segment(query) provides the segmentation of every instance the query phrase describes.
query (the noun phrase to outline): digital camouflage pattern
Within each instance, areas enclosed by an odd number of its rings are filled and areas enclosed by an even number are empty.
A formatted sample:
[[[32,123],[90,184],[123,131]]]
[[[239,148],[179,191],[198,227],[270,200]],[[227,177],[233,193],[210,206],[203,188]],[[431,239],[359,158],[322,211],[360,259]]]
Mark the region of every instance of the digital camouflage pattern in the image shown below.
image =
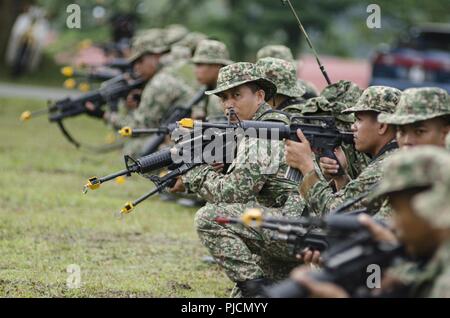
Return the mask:
[[[291,49],[283,45],[269,45],[262,48],[257,52],[257,57],[256,55],[257,60],[259,60],[263,58],[270,57],[281,59],[292,62],[294,61],[294,58]]]
[[[165,42],[170,46],[182,40],[189,34],[189,30],[184,26],[179,24],[173,24],[168,26],[164,29],[165,37]]]
[[[450,212],[448,205],[442,204],[449,200],[450,176],[450,154],[444,149],[434,146],[421,146],[409,149],[399,151],[386,160],[383,169],[382,179],[379,185],[370,197],[373,199],[385,196],[392,193],[405,190],[423,187],[431,187],[431,189],[416,195],[413,201],[416,212],[435,226],[440,227],[450,227]]]
[[[354,106],[347,109],[342,113],[347,113],[365,111],[374,111],[380,113],[385,113],[392,114],[395,110],[401,96],[401,91],[397,89],[391,87],[383,86],[371,86],[365,90],[358,100]]]
[[[450,298],[450,240],[448,239],[442,243],[434,254],[431,260],[427,262],[423,268],[415,269],[413,272],[413,282],[410,290],[407,296],[417,298]],[[446,204],[450,203],[448,200]]]
[[[170,46],[165,42],[163,30],[159,29],[151,29],[140,35],[135,37],[132,44],[131,53],[130,57],[128,59],[130,63],[134,63],[134,62],[145,54],[159,54],[170,51]]]
[[[272,81],[276,85],[277,89],[277,94],[281,94],[290,97],[295,98],[299,98],[303,96],[305,92],[304,87],[300,86],[297,80],[296,70],[293,64],[285,60],[269,57],[257,60],[259,61],[256,64],[257,69],[261,76],[266,78]]]
[[[192,59],[192,63],[203,64],[210,64],[229,65],[233,63],[230,59],[229,52],[225,44],[221,42],[213,40],[202,40],[199,44]]]
[[[256,201],[267,207],[282,207],[290,195],[297,192],[296,185],[283,177],[288,167],[284,157],[284,142],[276,140],[267,140],[244,137],[238,145],[237,154],[226,175],[215,172],[213,168],[208,165],[202,165],[191,170],[182,177],[183,183],[190,192],[197,193],[209,203],[244,203],[250,201]],[[263,103],[252,119],[257,119],[265,112],[271,109],[269,105]]]
[[[264,211],[265,215],[281,217],[286,216],[296,216],[285,212],[281,209],[269,209],[260,205],[256,202],[251,201],[245,203],[223,204],[208,204],[197,212],[195,218],[195,225],[201,242],[209,251],[211,255],[224,270],[228,277],[235,283],[258,278],[270,278],[275,280],[287,277],[289,273],[298,263],[295,259],[293,248],[284,242],[272,239],[270,230],[259,230],[236,224],[221,225],[214,221],[217,216],[240,217],[248,208],[258,208]]]
[[[450,160],[450,154],[441,148],[433,146],[421,146],[416,148],[400,151],[385,161],[383,178],[372,197],[383,196],[394,192],[421,187],[427,187],[424,191],[415,195],[412,200],[414,211],[435,227],[446,229],[450,228],[450,170],[449,166]],[[411,262],[404,262],[389,269],[389,275],[409,286],[406,297],[450,297],[450,240],[446,239],[438,248],[431,259],[423,267]]]
[[[225,44],[221,42],[213,40],[202,40],[199,44],[191,61],[193,63],[211,64],[228,65],[234,63],[229,58],[229,53]],[[206,98],[204,103],[200,104],[193,109],[193,118],[203,118],[205,117],[211,119],[220,117],[224,115],[224,112],[221,103],[220,98],[214,95],[211,95]]]
[[[265,98],[266,101],[275,96],[276,92],[276,87],[274,83],[267,79],[262,77],[257,70],[255,64],[247,62],[239,62],[224,67],[220,70],[217,83],[217,87],[213,90],[207,91],[204,93],[208,95],[214,94],[218,95],[218,94],[227,90],[247,83],[254,82],[258,84],[266,93]]]
[[[193,55],[196,49],[200,42],[206,39],[208,39],[208,36],[202,33],[198,32],[190,32],[190,33],[186,35],[183,39],[175,43],[174,45],[181,46],[188,48],[189,48],[190,52],[191,52],[191,56]]]
[[[349,108],[354,106],[364,91],[356,84],[350,81],[345,80],[341,80],[337,82],[329,85],[324,88],[320,94],[320,95],[326,99],[331,103],[339,103],[343,104],[345,108]]]
[[[305,176],[300,187],[300,192],[312,212],[320,215],[324,215],[333,209],[356,196],[369,191],[381,178],[383,161],[396,149],[390,149],[375,157],[365,169],[354,179],[348,182],[345,187],[334,193],[329,183],[320,178],[315,171]],[[358,100],[355,106],[344,111],[343,113],[362,111],[371,111],[393,113],[402,93],[396,89],[388,87],[373,86],[366,89]],[[375,214],[379,211],[383,204],[383,198],[371,201],[371,209],[370,213]],[[352,209],[362,208],[368,202],[364,201],[352,205]]]
[[[389,115],[385,114],[380,114],[378,120],[384,123],[398,125],[405,125],[446,115],[450,115],[450,99],[448,93],[443,89],[432,87],[426,88],[413,88],[407,89],[403,92],[397,107],[395,113]]]
[[[322,180],[315,174],[307,175],[300,186],[300,192],[311,211],[319,215],[325,215],[331,210],[359,195],[366,192],[370,191],[381,178],[382,172],[382,166],[384,162],[395,150],[390,150],[377,157],[354,179],[349,181],[340,191],[334,192],[329,183]],[[381,199],[371,201],[371,214],[376,214],[383,204],[383,199]],[[367,207],[367,201],[354,204],[351,209],[353,210],[365,207]]]
[[[216,172],[210,167],[205,165],[194,169],[187,173],[182,179],[188,191],[197,193],[209,203],[196,213],[196,229],[203,244],[209,251],[219,265],[223,267],[229,278],[234,282],[238,282],[261,277],[272,278],[279,278],[286,277],[291,269],[295,266],[296,262],[291,249],[287,244],[273,240],[268,232],[258,231],[237,225],[220,225],[213,220],[219,215],[233,217],[239,216],[248,208],[258,207],[262,208],[273,216],[301,216],[305,209],[305,204],[298,193],[296,184],[284,178],[287,168],[284,156],[284,143],[280,141],[269,141],[251,138],[242,140],[238,146],[236,158],[225,175]],[[287,118],[282,114],[269,112],[271,106],[264,104],[258,110],[252,119],[288,122]],[[266,151],[260,152],[261,147]]]
[[[269,45],[260,49],[257,53],[257,60],[269,57],[281,59],[292,63],[296,69],[294,58],[291,49],[283,45]],[[315,97],[318,95],[318,91],[316,87],[312,83],[302,79],[297,79],[298,84],[305,92],[305,96],[311,97]]]
[[[170,111],[171,107],[180,106],[185,105],[192,98],[194,91],[185,83],[164,70],[160,70],[146,85],[142,93],[139,106],[130,115],[125,117],[112,113],[106,120],[116,128],[128,126],[134,128],[159,127],[161,121]],[[138,155],[147,138],[137,138],[127,142],[123,153],[134,156]]]
[[[350,107],[340,102],[331,102],[322,96],[313,98],[309,99],[302,105],[301,114],[305,116],[332,116],[336,118],[336,124],[339,129],[346,130],[348,131],[355,120],[354,114],[344,114],[341,112]]]

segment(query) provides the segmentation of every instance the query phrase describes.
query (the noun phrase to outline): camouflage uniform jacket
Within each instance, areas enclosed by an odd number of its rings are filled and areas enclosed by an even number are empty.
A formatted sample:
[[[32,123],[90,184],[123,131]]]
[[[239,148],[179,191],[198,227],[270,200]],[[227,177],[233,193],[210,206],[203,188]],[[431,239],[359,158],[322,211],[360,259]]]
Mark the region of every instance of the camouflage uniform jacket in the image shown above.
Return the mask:
[[[182,177],[183,182],[187,190],[198,194],[207,201],[211,203],[245,203],[251,201],[255,201],[267,207],[282,207],[290,195],[298,194],[296,184],[284,178],[286,171],[288,167],[284,157],[284,143],[280,141],[269,141],[261,139],[244,137],[237,147],[237,154],[226,174],[217,173],[208,165],[203,165],[195,168]],[[263,104],[254,115],[253,120],[257,119],[264,113],[270,109],[269,105]]]
[[[412,273],[412,283],[408,291],[408,297],[433,298],[450,298],[450,240],[446,240],[438,249],[430,260],[421,268],[419,267],[413,268]]]
[[[122,118],[120,122],[116,120],[113,124],[120,127],[129,126],[134,128],[143,127],[157,127],[164,116],[170,111],[171,107],[185,105],[193,95],[192,89],[182,81],[176,78],[168,72],[162,69],[146,84],[141,96],[141,101],[137,109],[133,112],[133,116],[127,116],[126,118]]]
[[[330,184],[317,176],[317,172],[314,171],[305,176],[300,186],[299,190],[310,210],[319,215],[325,215],[331,210],[337,207],[358,195],[368,191],[380,180],[382,173],[382,166],[385,159],[396,149],[389,149],[394,147],[394,141],[385,146],[388,151],[381,151],[361,173],[357,178],[352,180],[342,189],[334,193]],[[374,214],[378,211],[383,204],[383,199],[372,202],[374,210]],[[365,207],[361,202],[353,205],[351,210]]]

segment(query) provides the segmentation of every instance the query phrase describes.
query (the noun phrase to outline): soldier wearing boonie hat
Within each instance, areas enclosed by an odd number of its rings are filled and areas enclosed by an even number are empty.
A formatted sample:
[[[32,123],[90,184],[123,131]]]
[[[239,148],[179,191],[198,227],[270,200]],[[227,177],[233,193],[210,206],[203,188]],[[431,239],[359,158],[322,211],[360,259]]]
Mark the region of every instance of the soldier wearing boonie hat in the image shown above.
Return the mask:
[[[191,60],[194,65],[194,70],[197,81],[200,84],[206,86],[207,89],[211,90],[216,88],[219,72],[222,67],[233,63],[230,58],[227,46],[223,43],[219,41],[205,39],[200,41]],[[192,117],[198,119],[216,120],[224,117],[224,112],[218,97],[214,95],[209,95],[203,104],[194,107]]]
[[[268,102],[274,109],[282,110],[286,107],[303,103],[305,101],[301,98],[305,93],[305,88],[298,83],[295,68],[293,64],[285,60],[271,57],[268,57],[257,60],[256,66],[261,75],[271,80],[277,87],[277,94]]]
[[[378,120],[383,123],[394,125],[397,127],[397,140],[400,147],[407,147],[426,144],[444,147],[446,136],[450,130],[450,99],[448,93],[443,89],[432,87],[427,87],[423,88],[412,88],[404,91],[394,114],[380,114]]]
[[[289,180],[284,177],[288,167],[285,161],[282,141],[251,138],[245,137],[239,142],[235,158],[226,174],[215,171],[210,165],[197,166],[181,177],[184,189],[191,193],[197,193],[208,203],[196,213],[195,221],[196,229],[201,241],[219,266],[224,269],[227,275],[236,285],[233,295],[240,294],[245,297],[255,296],[248,285],[260,285],[266,283],[266,279],[272,278],[272,272],[288,274],[296,262],[295,257],[282,249],[287,249],[287,244],[279,244],[248,229],[237,225],[224,226],[214,221],[218,213],[224,216],[234,216],[242,214],[246,208],[255,206],[272,208],[274,215],[280,216],[285,212],[284,208],[292,202],[300,202],[296,183]],[[277,93],[275,84],[263,77],[253,63],[242,62],[228,65],[220,69],[216,88],[205,93],[209,95],[214,94],[221,97],[223,107],[227,110],[234,108],[238,118],[231,119],[250,120],[264,120],[260,117],[271,108],[265,101],[269,100]],[[286,262],[280,268],[280,262],[274,264],[258,261],[272,254],[285,256]],[[299,204],[295,204],[296,209],[289,209],[289,213],[300,215]],[[247,246],[251,240],[253,248]],[[262,256],[263,245],[265,250]]]
[[[263,58],[270,57],[281,59],[290,62],[295,65],[295,61],[291,50],[287,47],[283,45],[269,45],[262,48],[258,51],[256,57],[258,61]],[[305,92],[302,98],[307,99],[318,96],[318,89],[311,82],[298,78],[297,80],[300,86],[302,86]]]
[[[384,171],[382,180],[371,196],[372,198],[387,197],[396,209],[393,215],[395,223],[395,228],[398,232],[400,241],[405,245],[407,252],[417,258],[427,259],[422,264],[411,268],[411,264],[403,264],[408,265],[409,273],[400,270],[399,266],[388,272],[390,276],[408,285],[406,291],[405,297],[450,297],[450,154],[444,149],[434,146],[419,146],[412,149],[402,150],[387,159],[383,167]]]
[[[300,186],[299,191],[312,211],[320,215],[324,215],[334,208],[349,200],[370,190],[381,177],[381,164],[397,147],[394,130],[389,126],[381,124],[376,121],[376,115],[380,113],[393,113],[402,93],[396,89],[388,87],[374,86],[366,89],[353,107],[341,112],[345,114],[356,112],[356,122],[351,126],[354,132],[356,150],[363,152],[371,157],[371,162],[353,181],[348,175],[336,176],[339,166],[335,164],[328,167],[330,174],[338,191],[334,191],[331,184],[320,177],[314,166],[311,147],[308,142],[297,143],[292,141],[287,141],[287,159],[290,166],[300,170],[304,176],[303,181]],[[374,214],[378,212],[383,202],[373,202],[371,213]],[[351,208],[356,209],[363,207],[363,203],[357,203]],[[346,166],[346,162],[341,162],[341,166]],[[301,139],[305,137],[300,135]]]
[[[135,63],[139,59],[146,54],[162,54],[170,52],[170,47],[166,44],[162,31],[164,30],[156,29],[151,29],[140,35],[134,38],[132,43],[131,54],[128,60],[131,63]]]

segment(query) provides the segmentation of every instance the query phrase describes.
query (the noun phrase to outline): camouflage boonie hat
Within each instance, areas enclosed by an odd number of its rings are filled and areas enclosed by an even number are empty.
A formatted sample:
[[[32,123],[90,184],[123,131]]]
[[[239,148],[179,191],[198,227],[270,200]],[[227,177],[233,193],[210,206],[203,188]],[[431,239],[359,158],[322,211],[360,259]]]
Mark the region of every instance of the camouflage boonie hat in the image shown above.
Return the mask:
[[[413,198],[412,202],[415,212],[424,218],[433,226],[437,228],[450,228],[450,171],[448,163],[450,162],[450,158],[448,158],[447,166],[441,167],[441,172],[444,176],[442,182],[440,180],[434,184],[432,189],[418,194]]]
[[[179,46],[183,46],[189,48],[191,52],[191,56],[196,50],[200,42],[209,38],[205,34],[198,32],[190,32],[190,33],[186,35],[183,39],[175,43],[175,45]]]
[[[257,60],[259,60],[263,58],[270,57],[281,59],[292,62],[294,61],[294,58],[291,50],[287,47],[283,45],[269,45],[260,49],[257,53]]]
[[[275,84],[269,80],[262,77],[257,70],[255,64],[247,62],[238,62],[221,68],[219,72],[217,85],[216,89],[204,92],[207,95],[217,94],[227,90],[247,83],[254,82],[264,90],[266,94],[264,99],[267,101],[271,98],[275,96],[277,90]]]
[[[320,95],[325,98],[330,102],[338,102],[344,104],[345,108],[349,108],[354,106],[364,91],[359,86],[352,82],[344,80],[341,80],[336,83],[331,84],[324,88]]]
[[[395,112],[389,115],[385,114],[380,114],[378,118],[379,121],[384,123],[398,125],[405,125],[446,115],[450,115],[450,99],[448,93],[443,89],[432,87],[426,88],[415,88],[407,89],[403,92]]]
[[[449,170],[450,162],[450,154],[445,150],[439,147],[433,146],[421,146],[413,148],[398,151],[388,158],[386,160],[383,166],[383,173],[382,178],[378,186],[370,196],[370,200],[396,192],[406,190],[423,187],[432,187],[442,182],[446,179],[450,180],[450,176],[443,173],[445,169]]]
[[[277,89],[277,94],[281,94],[289,97],[298,98],[305,94],[305,90],[297,81],[296,69],[292,63],[278,58],[267,57],[259,60],[256,64],[257,71],[264,77],[272,81],[276,85]]]
[[[145,54],[149,53],[150,54],[159,54],[170,51],[170,47],[166,43],[164,40],[164,37],[160,30],[156,29],[152,29],[142,35],[135,38],[132,44],[131,54],[128,60],[130,63],[134,63],[134,62]]]
[[[333,116],[339,121],[343,122],[343,128],[348,129],[350,124],[354,123],[355,119],[353,114],[342,114],[342,111],[348,107],[340,102],[331,102],[324,97],[320,96],[314,98],[308,99],[302,107],[302,115],[315,115],[322,116],[320,115]]]
[[[199,43],[192,60],[193,63],[204,64],[213,64],[228,65],[234,63],[230,59],[228,50],[225,44],[221,42],[213,40],[203,40]]]
[[[165,41],[169,46],[174,44],[180,41],[188,35],[189,31],[185,26],[178,24],[174,24],[167,26],[164,31],[165,31]]]
[[[353,107],[346,109],[343,113],[357,112],[364,111],[374,111],[380,113],[388,113],[390,114],[394,112],[399,101],[401,95],[401,91],[395,88],[384,86],[371,86],[365,90],[356,103]]]

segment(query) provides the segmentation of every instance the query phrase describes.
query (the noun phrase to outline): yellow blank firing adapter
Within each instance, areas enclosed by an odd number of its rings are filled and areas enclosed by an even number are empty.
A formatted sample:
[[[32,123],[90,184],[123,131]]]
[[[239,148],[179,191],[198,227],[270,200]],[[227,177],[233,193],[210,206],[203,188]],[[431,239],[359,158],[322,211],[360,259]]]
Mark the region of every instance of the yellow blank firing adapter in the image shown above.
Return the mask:
[[[132,128],[130,127],[125,127],[121,128],[118,132],[122,137],[130,137],[132,134]]]
[[[194,128],[194,120],[191,118],[184,118],[179,121],[179,126],[183,127],[184,128]]]
[[[253,208],[245,211],[243,215],[242,214],[241,219],[245,225],[250,226],[259,226],[262,224],[263,216],[262,218],[262,213],[260,209]]]
[[[84,82],[83,82],[79,84],[78,87],[79,90],[84,93],[88,92],[90,89],[90,85],[88,83]]]
[[[66,80],[65,80],[63,84],[63,86],[67,89],[73,89],[75,88],[77,83],[76,82],[74,79],[70,78]]]
[[[116,183],[120,185],[125,183],[126,181],[126,177],[124,176],[120,176],[115,179]]]
[[[83,193],[87,193],[87,191],[88,189],[95,190],[99,188],[101,184],[100,183],[97,177],[92,177],[88,179],[88,183],[84,186],[83,191]]]
[[[62,75],[64,75],[66,77],[72,77],[74,74],[74,69],[72,67],[68,66],[64,67],[61,70]]]
[[[20,117],[21,122],[22,121],[26,121],[30,119],[31,119],[32,115],[30,111],[26,111],[22,113]]]
[[[132,202],[127,202],[121,210],[121,214],[127,214],[131,212],[134,208],[134,206]]]

